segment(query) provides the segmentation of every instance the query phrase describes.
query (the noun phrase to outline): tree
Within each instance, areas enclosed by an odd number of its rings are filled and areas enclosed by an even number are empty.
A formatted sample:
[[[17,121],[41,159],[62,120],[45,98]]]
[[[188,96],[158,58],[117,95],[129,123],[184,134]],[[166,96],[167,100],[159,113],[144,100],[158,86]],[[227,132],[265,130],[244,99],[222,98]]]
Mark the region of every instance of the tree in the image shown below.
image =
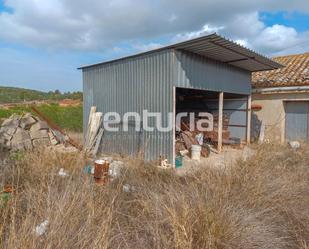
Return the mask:
[[[58,95],[62,95],[61,94],[60,90],[56,89],[54,92],[54,94]]]

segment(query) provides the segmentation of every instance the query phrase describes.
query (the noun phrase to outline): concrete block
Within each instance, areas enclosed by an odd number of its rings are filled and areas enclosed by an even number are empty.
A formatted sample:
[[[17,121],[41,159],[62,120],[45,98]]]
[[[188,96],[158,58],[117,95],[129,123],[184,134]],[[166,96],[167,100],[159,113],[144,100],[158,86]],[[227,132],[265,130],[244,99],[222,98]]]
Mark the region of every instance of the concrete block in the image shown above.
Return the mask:
[[[14,151],[24,150],[24,144],[21,142],[12,142],[11,145],[11,150]]]
[[[43,138],[39,139],[36,139],[32,140],[32,142],[33,146],[37,148],[37,147],[41,147],[48,146],[50,145],[50,141],[49,138]]]
[[[0,139],[9,140],[11,140],[12,136],[12,135],[9,134],[4,131],[0,131]]]
[[[19,118],[15,117],[16,118],[9,118],[3,121],[4,122],[0,125],[3,127],[13,127],[17,128],[19,125]]]
[[[48,131],[46,130],[32,130],[31,128],[30,133],[31,140],[32,139],[38,139],[45,138],[49,138]]]
[[[24,148],[27,150],[32,150],[33,149],[33,145],[31,140],[29,139],[30,140],[25,140],[24,143]]]
[[[4,150],[2,149],[6,147],[6,140],[2,138],[0,138],[0,151]]]
[[[15,134],[16,130],[17,132],[17,127],[6,127],[5,132],[7,134],[11,136],[14,134]]]
[[[18,127],[19,125],[19,120],[15,119],[6,119],[2,124],[1,128],[0,129],[0,133],[4,133],[4,132],[8,134],[9,135],[13,135]]]
[[[6,141],[5,145],[6,145],[7,148],[11,148],[11,141]]]
[[[18,150],[27,150],[32,149],[32,144],[30,136],[28,131],[24,130],[20,128],[17,128],[16,132],[13,136],[10,142],[10,146],[13,151]]]
[[[54,136],[52,132],[48,132],[48,134],[50,141],[52,145],[57,145],[59,143],[55,136]]]
[[[22,150],[29,150],[33,149],[33,148],[32,144],[31,139],[25,139],[27,140],[20,141],[12,140],[10,146],[13,151]]]
[[[26,115],[22,117],[20,121],[20,127],[24,129],[28,129],[34,124],[37,122],[31,115]]]
[[[49,129],[49,128],[48,124],[44,121],[39,121],[37,122],[31,126],[30,131],[33,132],[31,131],[44,130]]]
[[[28,131],[24,130],[20,128],[17,128],[15,134],[13,136],[12,140],[13,140],[19,143],[20,142],[25,141],[23,140],[31,139]]]

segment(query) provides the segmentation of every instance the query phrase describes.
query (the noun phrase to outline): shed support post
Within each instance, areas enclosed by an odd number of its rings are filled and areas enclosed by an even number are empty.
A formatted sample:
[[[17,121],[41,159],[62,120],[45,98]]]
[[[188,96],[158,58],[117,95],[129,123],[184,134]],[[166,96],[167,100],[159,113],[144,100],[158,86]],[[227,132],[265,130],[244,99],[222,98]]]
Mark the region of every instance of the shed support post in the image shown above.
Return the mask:
[[[218,145],[217,149],[219,153],[220,152],[222,151],[222,139],[223,123],[223,102],[224,96],[223,92],[220,92],[219,95],[219,103],[218,120]]]
[[[246,136],[246,140],[247,144],[250,144],[251,136],[251,95],[248,95],[247,100],[247,119]]]

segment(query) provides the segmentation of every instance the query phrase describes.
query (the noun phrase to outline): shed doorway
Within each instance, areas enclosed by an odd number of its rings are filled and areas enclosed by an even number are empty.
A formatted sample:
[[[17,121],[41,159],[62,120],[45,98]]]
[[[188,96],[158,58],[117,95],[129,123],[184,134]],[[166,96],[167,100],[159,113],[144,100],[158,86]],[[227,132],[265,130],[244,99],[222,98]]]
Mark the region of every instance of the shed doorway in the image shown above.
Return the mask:
[[[288,101],[286,102],[285,103],[285,137],[287,141],[291,141],[296,140],[306,142],[309,140],[309,101]]]
[[[240,146],[248,141],[248,134],[250,134],[250,117],[251,117],[249,104],[251,100],[250,96],[246,95],[222,92],[204,90],[187,88],[181,88],[177,87],[175,91],[175,119],[176,123],[175,140],[175,155],[177,156],[183,150],[190,150],[190,143],[192,144],[198,142],[202,147],[202,157],[203,155],[203,147],[205,155],[210,148],[214,149],[220,152],[223,146]],[[207,112],[213,116],[213,127],[211,131],[199,131],[197,128],[197,122],[204,118],[198,114]],[[192,126],[192,120],[190,123],[190,114],[195,118]],[[182,113],[182,117],[179,124],[179,117],[176,116]],[[184,137],[184,133],[189,136],[189,140]],[[186,113],[187,115],[183,117]],[[197,140],[202,138],[202,140]]]

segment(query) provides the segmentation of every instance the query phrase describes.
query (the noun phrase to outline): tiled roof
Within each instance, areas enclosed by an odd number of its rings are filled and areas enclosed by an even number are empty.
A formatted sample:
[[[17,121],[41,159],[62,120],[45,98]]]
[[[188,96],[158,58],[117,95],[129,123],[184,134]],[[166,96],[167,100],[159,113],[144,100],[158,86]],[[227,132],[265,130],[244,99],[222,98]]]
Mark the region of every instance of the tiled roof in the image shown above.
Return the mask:
[[[272,58],[275,61],[285,66],[285,67],[276,70],[264,71],[253,73],[252,80],[252,84],[253,88],[266,87],[292,86],[300,86],[309,85],[309,52],[305,52],[307,53],[301,54],[284,56]]]

